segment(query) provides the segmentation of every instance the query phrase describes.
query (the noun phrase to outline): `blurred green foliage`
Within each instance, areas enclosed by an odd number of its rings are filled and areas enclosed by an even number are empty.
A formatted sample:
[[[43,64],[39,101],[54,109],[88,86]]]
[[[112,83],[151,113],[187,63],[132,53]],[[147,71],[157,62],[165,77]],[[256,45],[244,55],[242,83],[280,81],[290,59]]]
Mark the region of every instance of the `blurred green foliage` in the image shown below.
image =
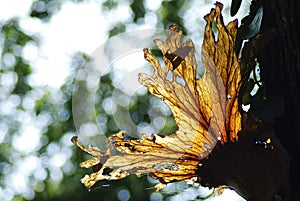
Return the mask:
[[[131,8],[133,12],[134,17],[133,18],[133,22],[137,22],[139,18],[143,18],[145,16],[146,10],[144,4],[144,0],[133,0],[131,4],[130,5]]]
[[[124,200],[149,201],[152,193],[154,197],[150,200],[161,200],[171,195],[175,195],[179,192],[174,191],[160,195],[150,188],[156,185],[145,176],[141,178],[130,176],[119,181],[107,181],[99,182],[89,193],[80,182],[80,178],[93,171],[80,168],[79,163],[89,157],[70,143],[71,137],[77,133],[72,113],[72,95],[80,83],[76,83],[76,74],[80,69],[86,67],[90,57],[80,52],[73,55],[72,70],[70,75],[63,86],[57,90],[46,86],[37,86],[28,81],[33,72],[31,64],[23,58],[22,50],[29,43],[34,43],[38,48],[40,40],[39,36],[27,34],[19,25],[19,19],[15,18],[0,22],[0,51],[1,55],[0,70],[0,181],[0,192],[6,200],[18,201],[33,200],[54,200],[65,201],[99,200],[103,201]],[[112,74],[109,73],[101,77],[100,84],[96,94],[96,101],[95,105],[97,118],[105,117],[105,135],[108,136],[120,130],[115,124],[112,116],[106,113],[102,103],[107,98],[111,97],[113,89]],[[186,33],[183,15],[187,8],[185,6],[186,2],[182,0],[176,1],[163,0],[159,8],[153,11],[158,19],[158,26],[163,25],[165,29],[171,24],[177,24],[182,27]],[[33,1],[29,15],[46,23],[59,11],[62,5],[70,0],[37,0]],[[130,106],[131,117],[136,125],[144,122],[149,123],[149,110],[151,103],[155,98],[148,93],[137,95]],[[38,127],[38,144],[26,151],[19,148],[18,140],[25,128],[30,122]],[[133,0],[128,3],[132,12],[131,23],[138,24],[145,16],[150,11],[146,4],[146,0],[141,1]],[[15,174],[25,163],[31,160],[35,161],[34,169],[27,171],[23,178],[26,186],[19,190],[14,180],[20,179]],[[99,1],[99,12],[114,10],[121,2],[112,0]],[[118,22],[108,30],[108,36],[111,37],[126,31],[128,25],[123,22]],[[160,133],[169,135],[177,128],[172,115],[168,114],[167,123]],[[85,0],[71,0],[73,2],[79,3]],[[158,51],[154,51],[155,55],[161,55]],[[98,136],[91,136],[91,139],[97,139]],[[31,138],[30,134],[25,138]],[[128,199],[128,192],[131,194]]]
[[[34,0],[32,4],[30,13],[30,17],[34,17],[39,19],[45,22],[49,21],[54,14],[59,11],[62,5],[66,2],[71,1],[77,3],[85,1],[83,0]]]
[[[87,64],[88,56],[81,53],[73,54],[72,72],[64,85],[59,90],[54,90],[45,86],[41,87],[32,85],[29,81],[32,70],[30,63],[23,59],[22,50],[30,41],[38,45],[40,40],[38,36],[27,34],[19,25],[19,19],[15,18],[0,23],[1,35],[1,68],[0,72],[1,106],[0,122],[3,137],[0,143],[0,192],[7,195],[3,198],[9,200],[79,200],[105,200],[110,201],[124,199],[118,192],[130,192],[130,200],[148,200],[153,190],[144,190],[154,186],[153,182],[149,184],[147,177],[138,178],[134,176],[130,176],[120,181],[100,182],[89,193],[80,182],[80,178],[92,171],[80,168],[79,163],[89,157],[70,143],[71,137],[76,134],[72,113],[72,97],[76,82],[76,72]],[[14,142],[20,135],[24,126],[22,120],[21,113],[25,113],[40,126],[38,146],[27,153],[23,153],[16,146]],[[120,130],[114,123],[111,115],[106,114],[101,104],[104,99],[112,95],[114,89],[111,79],[111,75],[107,74],[101,78],[101,83],[97,93],[97,101],[96,105],[97,115],[105,115],[107,119],[105,132],[107,136]],[[16,160],[24,160],[33,155],[35,159],[40,164],[24,178],[28,184],[28,188],[19,191],[13,190],[13,184],[7,185],[8,179],[14,179],[13,175],[18,168]],[[40,0],[32,2],[30,17],[38,18],[45,23],[49,22],[52,16],[56,14],[66,1],[48,0]],[[149,123],[148,110],[151,96],[147,93],[136,98],[135,102],[131,105],[132,114],[137,117],[133,120],[137,124],[144,121]],[[143,18],[146,12],[144,1],[132,1],[130,7],[133,13],[132,22],[136,23],[139,18]],[[110,37],[126,31],[126,25],[119,22],[108,31]],[[119,2],[105,0],[102,4],[102,9],[110,10],[116,8]],[[63,151],[69,155],[62,165],[53,164]],[[5,104],[9,104],[16,99],[12,111],[3,111]],[[176,129],[171,117],[171,123],[166,129],[166,133]],[[31,106],[25,105],[26,101],[31,102]]]
[[[31,88],[26,82],[27,78],[31,73],[30,65],[22,58],[22,54],[21,52],[23,47],[28,43],[33,41],[38,43],[38,40],[33,36],[28,35],[21,31],[18,23],[18,19],[13,19],[8,20],[3,26],[0,23],[2,36],[5,40],[3,41],[1,59],[1,66],[3,66],[2,73],[4,73],[5,69],[9,70],[10,72],[14,72],[17,77],[17,82],[15,83],[13,91],[10,93],[15,94],[20,96],[24,96]]]

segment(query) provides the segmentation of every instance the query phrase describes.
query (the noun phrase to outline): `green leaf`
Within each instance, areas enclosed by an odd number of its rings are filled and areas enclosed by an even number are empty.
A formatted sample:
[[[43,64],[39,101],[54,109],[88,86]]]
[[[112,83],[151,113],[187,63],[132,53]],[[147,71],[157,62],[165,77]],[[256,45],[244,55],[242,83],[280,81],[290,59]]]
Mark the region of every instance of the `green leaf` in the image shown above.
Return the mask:
[[[263,9],[261,6],[256,13],[255,17],[253,19],[249,25],[245,24],[245,27],[243,32],[242,33],[242,39],[249,39],[253,37],[260,32],[260,28],[263,15]]]
[[[231,5],[230,12],[231,16],[237,15],[236,14],[238,11],[241,5],[242,0],[232,0]]]
[[[248,20],[245,18],[250,18],[250,16],[247,16],[241,21],[246,23],[240,24],[242,25],[238,28],[236,41],[235,44],[235,50],[238,56],[242,45],[243,40],[250,39],[257,35],[260,31],[261,22],[262,22],[263,13],[263,9],[261,6],[257,11],[253,19],[254,20]]]
[[[242,99],[240,100],[242,100],[242,104],[246,105],[251,103],[251,94],[250,94],[254,87],[255,83],[253,79],[248,79],[250,80],[245,81],[241,89],[241,95]]]

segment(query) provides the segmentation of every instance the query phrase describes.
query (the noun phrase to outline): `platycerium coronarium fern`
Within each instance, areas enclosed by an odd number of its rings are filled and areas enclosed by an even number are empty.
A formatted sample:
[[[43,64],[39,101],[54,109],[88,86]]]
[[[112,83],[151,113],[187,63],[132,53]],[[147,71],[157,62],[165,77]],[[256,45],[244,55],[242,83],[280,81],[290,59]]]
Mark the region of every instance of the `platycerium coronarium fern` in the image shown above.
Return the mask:
[[[172,112],[178,128],[175,134],[168,136],[154,135],[150,136],[146,134],[137,140],[128,140],[124,139],[125,131],[121,131],[109,137],[107,142],[109,146],[107,150],[103,152],[93,145],[86,148],[75,137],[71,140],[81,149],[94,157],[89,160],[81,163],[81,167],[89,168],[97,165],[101,168],[98,171],[84,177],[81,181],[89,190],[98,180],[115,180],[123,178],[130,174],[147,174],[158,180],[163,184],[174,181],[181,181],[194,182],[198,180],[197,170],[202,159],[208,155],[218,141],[222,143],[238,140],[237,134],[241,128],[241,116],[238,110],[237,100],[241,79],[239,69],[239,63],[234,52],[234,44],[237,24],[235,20],[224,26],[221,13],[223,4],[217,3],[215,8],[205,17],[207,24],[205,28],[204,39],[202,49],[202,58],[205,68],[205,72],[201,78],[196,78],[196,69],[197,65],[194,54],[194,46],[191,39],[181,43],[182,30],[176,26],[170,26],[168,38],[164,40],[156,39],[154,42],[164,55],[164,69],[148,49],[144,49],[144,56],[153,68],[153,75],[140,74],[139,79],[140,83],[146,86],[153,95],[159,97],[168,105]],[[212,22],[216,19],[219,38],[215,39],[212,29]],[[166,79],[169,70],[173,73],[172,81]],[[184,80],[184,84],[176,82],[176,75]],[[105,173],[105,168],[112,168],[111,172]],[[117,153],[111,151],[116,148]]]

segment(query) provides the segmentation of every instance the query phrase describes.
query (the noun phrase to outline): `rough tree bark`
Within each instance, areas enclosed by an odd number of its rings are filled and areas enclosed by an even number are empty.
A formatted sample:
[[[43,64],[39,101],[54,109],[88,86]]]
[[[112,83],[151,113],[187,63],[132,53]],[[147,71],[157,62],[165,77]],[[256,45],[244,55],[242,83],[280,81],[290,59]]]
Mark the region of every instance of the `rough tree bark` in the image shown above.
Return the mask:
[[[300,32],[298,28],[300,25],[300,2],[296,0],[287,1],[283,0],[253,0],[251,4],[250,11],[248,19],[253,19],[259,8],[263,7],[263,16],[259,34],[247,42],[242,49],[242,56],[241,61],[242,69],[242,73],[248,77],[250,72],[257,63],[259,64],[261,81],[263,82],[261,90],[264,95],[259,97],[265,98],[262,109],[254,111],[259,118],[263,120],[260,124],[247,118],[249,122],[244,125],[243,133],[239,134],[239,142],[222,146],[215,147],[212,156],[207,159],[199,170],[199,174],[202,179],[202,184],[207,183],[208,186],[216,186],[225,184],[234,189],[241,195],[248,200],[262,201],[267,200],[291,200],[296,201],[300,200],[299,170],[300,170],[299,158],[300,148],[300,89]],[[253,143],[258,139],[267,139],[268,137],[276,140],[273,141],[275,149],[261,149]]]
[[[272,126],[276,135],[288,152],[291,159],[290,166],[290,184],[292,200],[300,200],[300,193],[299,174],[300,166],[299,162],[300,144],[300,56],[300,33],[299,29],[300,23],[300,2],[297,0],[268,0],[252,1],[251,14],[255,14],[257,9],[262,5],[264,10],[261,28],[261,36],[264,40],[262,45],[257,45],[256,52],[261,71],[261,75],[265,88],[266,95],[271,110],[279,109],[272,107],[272,103],[278,102],[278,99],[283,99],[284,111],[281,116],[274,120]]]

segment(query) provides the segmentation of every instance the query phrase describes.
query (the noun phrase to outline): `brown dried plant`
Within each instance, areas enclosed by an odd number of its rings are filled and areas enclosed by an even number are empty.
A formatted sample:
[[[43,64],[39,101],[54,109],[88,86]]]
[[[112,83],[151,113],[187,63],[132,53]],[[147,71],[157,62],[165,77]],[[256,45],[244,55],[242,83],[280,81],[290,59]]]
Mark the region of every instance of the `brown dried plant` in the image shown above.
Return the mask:
[[[160,63],[151,53],[148,49],[144,49],[144,57],[150,64],[154,71],[153,75],[139,74],[139,82],[147,87],[152,94],[165,102],[171,110],[178,128],[175,134],[168,136],[143,134],[140,140],[125,140],[125,130],[113,135],[108,138],[109,148],[103,152],[93,145],[86,148],[74,136],[71,141],[85,152],[93,156],[90,160],[80,163],[81,167],[89,168],[94,166],[95,172],[82,178],[81,182],[89,189],[99,180],[118,180],[131,174],[142,175],[147,174],[153,178],[159,180],[162,184],[155,186],[158,190],[168,183],[174,181],[183,181],[192,182],[199,181],[197,170],[201,165],[201,160],[209,155],[217,142],[224,144],[229,141],[233,142],[238,140],[238,133],[241,129],[241,115],[238,109],[238,95],[241,83],[241,79],[239,62],[234,51],[234,45],[237,29],[237,21],[232,21],[225,27],[221,14],[222,4],[217,3],[216,8],[211,10],[205,17],[206,23],[202,48],[202,60],[205,70],[201,78],[196,78],[196,69],[197,65],[194,54],[194,46],[191,39],[181,43],[182,30],[175,25],[170,26],[167,40],[156,39],[154,42],[163,54],[164,68],[161,67]],[[216,21],[218,36],[216,39],[211,24]],[[172,81],[166,78],[170,71],[173,76]],[[181,78],[185,83],[177,83],[177,78]],[[113,169],[107,174],[106,168]]]

